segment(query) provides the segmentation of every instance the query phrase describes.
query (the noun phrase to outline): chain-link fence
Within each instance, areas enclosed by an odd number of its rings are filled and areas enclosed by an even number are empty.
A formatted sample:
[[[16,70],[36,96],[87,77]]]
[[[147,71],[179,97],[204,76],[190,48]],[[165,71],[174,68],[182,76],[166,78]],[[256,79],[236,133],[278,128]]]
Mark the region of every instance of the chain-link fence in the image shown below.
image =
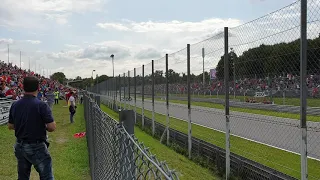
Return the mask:
[[[249,179],[263,179],[260,174],[263,172],[277,179],[293,178],[298,179],[320,179],[320,101],[319,97],[320,79],[320,13],[320,4],[318,0],[302,0],[293,3],[279,10],[237,27],[223,29],[214,36],[157,60],[136,69],[136,73],[129,86],[136,98],[129,101],[136,113],[141,118],[142,128],[147,120],[151,120],[152,135],[158,132],[156,123],[163,125],[160,135],[162,141],[169,145],[178,144],[187,151],[189,157],[202,162],[214,162],[219,158],[212,155],[219,148],[224,149],[224,162],[216,165],[222,167],[222,171],[228,177],[232,174]],[[210,147],[200,147],[200,142],[210,143]],[[183,140],[175,137],[179,133],[185,134]],[[109,79],[110,86],[114,86],[114,79]],[[243,166],[249,161],[249,165]]]
[[[175,172],[175,171],[169,169],[165,162],[159,162],[155,156],[150,153],[149,149],[142,144],[134,137],[133,132],[127,131],[127,128],[133,130],[134,122],[131,127],[127,126],[120,119],[120,123],[101,110],[99,106],[100,102],[100,96],[96,97],[93,96],[89,97],[88,94],[84,94],[84,113],[86,121],[86,132],[88,145],[91,175],[92,179],[98,180],[113,179],[125,180],[138,179],[163,179],[170,180],[179,179]],[[133,112],[131,117],[125,117],[123,118],[134,120]],[[112,98],[106,100],[113,102]]]

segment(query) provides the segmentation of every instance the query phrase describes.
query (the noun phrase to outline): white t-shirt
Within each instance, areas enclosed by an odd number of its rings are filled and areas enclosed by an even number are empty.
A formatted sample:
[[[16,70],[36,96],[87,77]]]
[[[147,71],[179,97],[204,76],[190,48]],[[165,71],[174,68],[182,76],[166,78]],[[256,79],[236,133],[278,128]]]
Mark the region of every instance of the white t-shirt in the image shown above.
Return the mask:
[[[75,98],[72,96],[70,96],[69,101],[70,101],[70,105],[75,106]]]

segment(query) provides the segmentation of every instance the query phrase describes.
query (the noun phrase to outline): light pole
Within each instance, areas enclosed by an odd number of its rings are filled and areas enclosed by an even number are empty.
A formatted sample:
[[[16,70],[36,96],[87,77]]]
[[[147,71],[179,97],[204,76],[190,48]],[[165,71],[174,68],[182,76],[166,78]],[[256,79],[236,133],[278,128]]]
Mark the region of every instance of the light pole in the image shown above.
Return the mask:
[[[110,57],[112,58],[112,62],[113,70],[113,78],[114,76],[114,57],[113,53]]]
[[[95,70],[92,70],[92,86],[93,84],[93,72],[95,72]]]

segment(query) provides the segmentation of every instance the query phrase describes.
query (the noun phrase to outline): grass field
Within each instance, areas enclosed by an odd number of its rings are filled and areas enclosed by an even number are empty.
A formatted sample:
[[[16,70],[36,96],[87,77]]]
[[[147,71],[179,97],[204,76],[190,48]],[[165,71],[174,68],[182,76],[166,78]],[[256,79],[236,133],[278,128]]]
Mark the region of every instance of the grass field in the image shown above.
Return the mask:
[[[248,113],[265,115],[278,117],[294,119],[299,120],[300,118],[300,114],[288,113],[279,112],[267,110],[252,109],[235,107],[230,107],[230,111],[244,112]],[[224,105],[222,104],[218,104],[207,102],[198,102],[192,101],[191,104],[193,106],[207,107],[211,108],[220,109],[224,109]],[[316,122],[320,122],[320,116],[307,115],[307,120],[310,121]],[[169,100],[169,102],[174,103],[183,104],[187,104],[187,101],[181,100]],[[160,101],[164,102],[164,100],[159,99],[155,99],[156,101]],[[149,100],[151,99],[149,98],[148,98]],[[319,103],[318,107],[320,105]]]
[[[221,179],[218,177],[207,169],[202,167],[195,163],[189,160],[189,159],[182,155],[177,153],[173,150],[164,145],[160,144],[160,142],[147,134],[137,127],[135,127],[135,136],[148,147],[149,147],[151,152],[156,155],[159,160],[164,160],[168,163],[169,168],[174,169],[178,172],[179,178],[182,180],[192,180],[197,179],[202,180]],[[119,115],[107,107],[103,105],[101,105],[101,109],[115,119],[119,119]]]
[[[64,107],[61,105],[56,105],[53,109],[53,113],[55,120],[57,124],[57,129],[54,133],[49,133],[49,137],[50,145],[49,150],[53,159],[53,168],[55,179],[60,180],[90,180],[88,164],[88,158],[87,147],[85,138],[77,139],[73,138],[73,134],[79,132],[85,131],[85,122],[83,116],[83,107],[79,105],[78,111],[75,117],[75,123],[71,125],[68,123],[69,119],[69,115],[68,108]],[[17,179],[16,160],[13,152],[14,152],[13,146],[15,141],[14,131],[9,131],[5,125],[0,127],[0,168],[0,180],[12,180]],[[32,167],[31,180],[39,179],[37,172]],[[62,123],[64,119],[66,123],[64,126]]]
[[[300,156],[298,155],[281,150],[257,143],[237,137],[231,135],[231,152],[242,156],[267,166],[289,175],[296,178],[300,179]],[[214,130],[193,124],[192,127],[192,133],[193,137],[195,137],[218,146],[225,149],[225,134]],[[309,159],[308,164],[309,179],[320,179],[320,173],[319,169],[320,165],[320,161]],[[187,134],[188,126],[187,122],[179,120],[174,118],[170,118],[170,128],[172,128]],[[166,117],[163,115],[155,113],[155,120],[160,123],[166,125]],[[145,116],[151,119],[152,117],[152,112],[145,110]],[[141,113],[141,109],[137,107],[137,113]]]

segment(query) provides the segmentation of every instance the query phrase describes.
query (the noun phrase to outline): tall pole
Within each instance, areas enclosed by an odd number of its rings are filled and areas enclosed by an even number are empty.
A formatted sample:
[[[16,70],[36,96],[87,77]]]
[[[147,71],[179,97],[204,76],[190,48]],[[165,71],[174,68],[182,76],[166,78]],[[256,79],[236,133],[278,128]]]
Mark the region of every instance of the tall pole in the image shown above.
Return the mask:
[[[169,145],[170,135],[169,129],[170,125],[169,112],[169,81],[168,74],[169,76],[168,69],[168,54],[166,54],[166,129],[167,135],[166,133],[167,137],[167,145]]]
[[[114,57],[112,57],[112,61],[113,71],[113,78],[114,76]]]
[[[154,71],[154,60],[152,60],[152,134],[154,137],[155,133],[155,106],[154,102],[155,104],[155,98],[154,100],[155,92],[154,94],[155,89],[153,88],[155,88],[155,84]]]
[[[113,72],[113,78],[114,76],[114,57],[113,53],[110,57],[112,58],[112,62]]]
[[[203,49],[202,47],[202,51],[203,65],[203,85],[205,85],[205,78],[204,65],[205,51],[204,47]]]
[[[188,104],[188,151],[189,159],[191,159],[192,145],[192,132],[191,115],[191,97],[190,92],[191,94],[190,87],[190,83],[191,79],[190,74],[190,44],[187,44],[187,84]],[[204,57],[204,47],[203,49],[203,59]],[[205,80],[203,79],[203,83],[205,83]],[[204,73],[203,74],[203,78],[204,78]],[[202,71],[204,72],[204,70]]]
[[[30,56],[29,58],[29,73],[30,71]]]
[[[226,139],[226,178],[227,180],[230,179],[230,129],[229,102],[229,68],[228,47],[228,27],[225,27],[224,30],[224,46],[225,50],[224,59],[224,75],[225,93],[225,109],[226,127],[226,135],[225,133]]]
[[[144,116],[144,89],[145,91],[144,86],[145,83],[144,78],[145,78],[144,75],[144,65],[142,65],[142,109],[141,113],[142,111],[141,117],[142,115],[142,127],[143,129],[145,124],[143,123],[145,122],[144,119],[145,121]]]
[[[301,139],[301,180],[307,180],[308,178],[307,163],[307,124],[306,126],[307,114],[306,112],[307,108],[307,88],[306,84],[307,68],[307,0],[301,0],[301,27],[300,50],[300,85],[301,89],[300,94],[300,117]]]

